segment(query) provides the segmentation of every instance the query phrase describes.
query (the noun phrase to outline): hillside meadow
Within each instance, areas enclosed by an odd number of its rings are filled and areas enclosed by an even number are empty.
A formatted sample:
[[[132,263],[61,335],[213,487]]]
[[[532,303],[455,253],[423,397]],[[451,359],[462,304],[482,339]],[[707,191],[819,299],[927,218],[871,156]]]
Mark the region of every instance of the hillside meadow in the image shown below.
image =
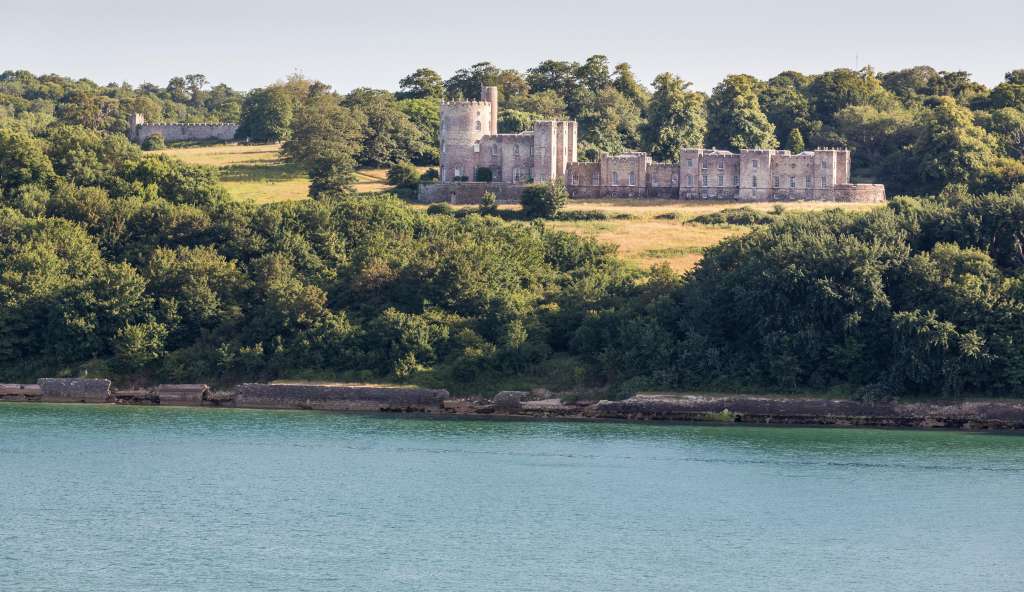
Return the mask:
[[[745,207],[767,212],[780,205],[773,202],[741,203],[726,201],[682,202],[671,200],[580,200],[570,202],[566,211],[600,211],[613,217],[603,220],[551,221],[550,226],[618,246],[619,255],[626,261],[642,268],[664,263],[678,273],[688,271],[700,260],[705,250],[726,238],[746,234],[750,227],[730,224],[700,224],[691,222],[695,217],[725,209]],[[193,164],[212,166],[219,170],[221,183],[234,199],[263,203],[307,199],[309,179],[304,171],[282,158],[279,144],[256,145],[220,144],[207,146],[171,148],[159,152]],[[364,169],[357,172],[356,190],[360,193],[386,192],[394,188],[386,182],[387,169]],[[786,211],[808,211],[836,208],[859,211],[870,209],[878,205],[820,202],[798,202],[782,204]],[[519,208],[513,204],[502,208]]]

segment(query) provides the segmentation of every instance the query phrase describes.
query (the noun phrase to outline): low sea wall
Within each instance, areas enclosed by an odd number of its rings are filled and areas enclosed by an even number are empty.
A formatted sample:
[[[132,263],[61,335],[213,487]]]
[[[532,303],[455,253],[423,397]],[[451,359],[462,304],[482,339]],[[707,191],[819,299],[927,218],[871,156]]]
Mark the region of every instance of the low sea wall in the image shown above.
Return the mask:
[[[362,411],[419,411],[440,410],[444,401],[448,396],[448,391],[407,387],[340,385],[286,384],[281,383],[267,384],[246,383],[235,387],[230,405],[241,407],[285,409],[308,409]]]
[[[99,403],[111,402],[111,381],[106,379],[64,378],[42,378],[37,381],[40,391],[39,400],[45,402],[66,402]]]

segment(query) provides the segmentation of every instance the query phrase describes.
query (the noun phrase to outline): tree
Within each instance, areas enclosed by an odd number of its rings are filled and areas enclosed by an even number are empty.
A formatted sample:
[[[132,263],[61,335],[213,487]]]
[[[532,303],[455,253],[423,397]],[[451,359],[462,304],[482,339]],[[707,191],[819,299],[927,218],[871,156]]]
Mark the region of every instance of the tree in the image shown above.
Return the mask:
[[[797,154],[802,153],[805,149],[804,141],[799,129],[800,128],[792,128],[787,138],[786,146],[792,153]]]
[[[670,162],[678,158],[681,149],[685,147],[702,147],[707,129],[707,116],[704,94],[688,91],[689,83],[670,73],[664,73],[657,76],[654,82],[655,90],[648,106],[648,121],[644,133],[644,146],[656,160]]]
[[[434,70],[427,68],[420,68],[411,74],[403,78],[399,82],[400,91],[395,95],[400,99],[421,99],[426,98],[433,99],[435,102],[443,97],[445,89],[443,78]]]
[[[246,96],[242,105],[239,127],[236,133],[236,139],[260,142],[280,142],[288,139],[291,132],[290,128],[294,111],[294,99],[283,86],[273,86],[263,89],[255,89]]]
[[[595,92],[582,88],[577,92],[581,99],[576,119],[579,125],[579,136],[580,142],[594,148],[597,152],[618,153],[630,148],[637,148],[640,143],[640,128],[642,121],[640,109],[613,87],[609,86]]]
[[[894,97],[888,93],[869,67],[858,71],[842,68],[821,74],[813,79],[807,90],[815,118],[822,121],[827,125],[832,124],[837,113],[844,108],[853,105],[869,105],[884,109],[894,106]]]
[[[543,184],[536,184],[528,186],[523,190],[520,200],[523,214],[527,219],[544,218],[551,218],[568,202],[568,194],[563,184],[553,182]]]
[[[421,176],[418,170],[412,163],[406,162],[401,162],[392,166],[388,171],[387,176],[387,180],[389,184],[400,188],[415,188],[419,182]]]
[[[381,167],[388,166],[404,161],[423,162],[425,154],[432,154],[428,146],[432,144],[399,108],[397,102],[390,93],[368,89],[356,89],[344,98],[343,104],[365,116],[366,122],[361,149],[357,156],[358,162],[366,166]]]
[[[999,139],[1005,153],[1012,158],[1020,160],[1024,158],[1024,112],[1011,108],[1004,108],[993,111],[988,126],[988,130]]]
[[[920,134],[911,148],[918,160],[918,174],[921,184],[920,191],[936,193],[948,184],[963,183],[977,189],[983,184],[986,172],[997,160],[995,139],[982,128],[974,124],[971,112],[948,97],[937,97],[935,105],[923,118]]]
[[[44,144],[26,132],[15,128],[0,125],[0,196],[12,194],[15,189],[30,184],[49,184],[55,177],[51,162],[46,156],[43,150]]]
[[[325,155],[349,154],[354,156],[360,152],[366,132],[367,122],[365,115],[360,111],[340,105],[334,96],[322,96],[309,102],[298,109],[291,126],[290,137],[282,146],[282,153],[290,160],[306,167]]]
[[[621,63],[615,66],[612,84],[620,93],[634,104],[642,113],[650,99],[651,94],[643,85],[638,82],[628,63]]]
[[[812,79],[798,72],[786,71],[770,79],[759,95],[759,102],[768,120],[775,125],[777,137],[781,142],[787,139],[783,134],[794,128],[799,129],[803,138],[810,138],[816,135],[822,127],[822,123],[812,117],[810,104],[806,91]]]
[[[190,96],[190,103],[194,106],[202,106],[202,95],[204,87],[208,85],[209,82],[206,76],[202,74],[191,74],[186,76],[185,77],[185,84],[188,89]]]
[[[479,98],[481,86],[488,86],[495,85],[502,71],[489,62],[481,62],[466,68],[457,70],[455,74],[444,83],[445,94],[450,100],[469,99],[475,99]]]
[[[775,135],[775,127],[761,110],[758,98],[758,81],[749,75],[731,75],[716,86],[708,102],[708,136],[706,141],[713,146],[726,147],[736,150],[754,148],[777,148],[779,143]]]

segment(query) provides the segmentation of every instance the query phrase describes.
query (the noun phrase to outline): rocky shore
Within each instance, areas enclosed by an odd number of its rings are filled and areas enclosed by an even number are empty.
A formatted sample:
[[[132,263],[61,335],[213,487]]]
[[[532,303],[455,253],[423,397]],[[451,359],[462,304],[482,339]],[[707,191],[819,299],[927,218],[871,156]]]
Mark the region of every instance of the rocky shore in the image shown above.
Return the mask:
[[[35,384],[0,384],[0,401],[205,406],[271,409],[299,409],[353,412],[410,413],[445,416],[731,423],[761,425],[848,426],[1011,431],[1024,429],[1024,402],[992,400],[982,401],[867,402],[853,400],[798,397],[638,394],[623,400],[567,400],[546,391],[502,391],[491,398],[451,397],[447,391],[403,386],[290,383],[245,383],[229,389],[215,390],[203,384],[162,385],[149,389],[114,390],[107,379],[41,379]]]

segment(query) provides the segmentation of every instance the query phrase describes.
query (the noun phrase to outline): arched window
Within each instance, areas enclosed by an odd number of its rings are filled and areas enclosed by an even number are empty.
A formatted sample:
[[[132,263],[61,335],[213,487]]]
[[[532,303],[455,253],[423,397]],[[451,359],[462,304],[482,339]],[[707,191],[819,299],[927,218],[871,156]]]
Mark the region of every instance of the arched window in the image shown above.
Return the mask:
[[[636,173],[631,171],[629,174],[628,181],[629,186],[633,186],[636,185]]]
[[[520,152],[519,147],[520,146],[516,144],[514,145],[513,146],[513,155],[515,156],[519,156]]]

